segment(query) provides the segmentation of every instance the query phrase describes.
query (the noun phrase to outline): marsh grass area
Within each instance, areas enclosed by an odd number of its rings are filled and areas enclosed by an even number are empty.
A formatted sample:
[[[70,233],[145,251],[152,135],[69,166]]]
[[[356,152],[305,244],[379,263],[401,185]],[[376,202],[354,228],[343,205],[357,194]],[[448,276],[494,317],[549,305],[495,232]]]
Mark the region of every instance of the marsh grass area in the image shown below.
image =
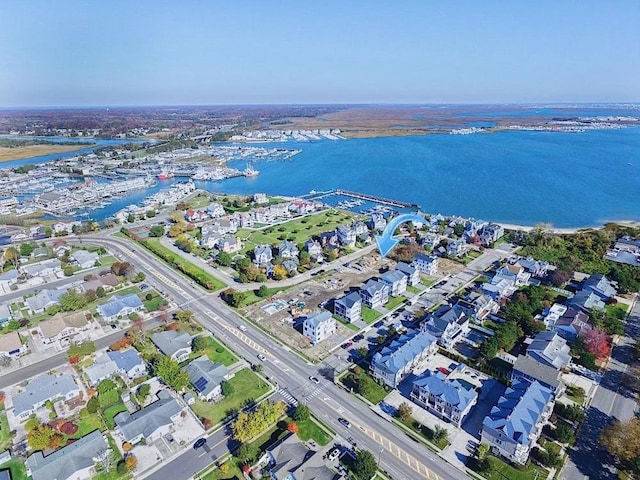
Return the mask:
[[[61,153],[98,146],[95,144],[90,143],[82,144],[58,144],[47,144],[29,145],[9,147],[5,146],[0,141],[0,162],[10,161],[52,154]]]

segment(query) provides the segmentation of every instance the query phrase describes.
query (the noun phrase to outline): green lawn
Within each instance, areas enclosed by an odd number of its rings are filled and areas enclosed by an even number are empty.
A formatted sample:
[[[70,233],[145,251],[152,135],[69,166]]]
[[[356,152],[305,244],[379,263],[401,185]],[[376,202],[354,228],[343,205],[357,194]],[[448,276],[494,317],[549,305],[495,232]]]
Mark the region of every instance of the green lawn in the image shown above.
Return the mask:
[[[189,357],[189,360],[185,364],[192,360],[206,354],[212,362],[219,363],[226,366],[230,366],[238,361],[237,357],[221,344],[212,338],[209,337],[208,341],[210,346],[205,349],[197,352],[192,352]]]
[[[491,467],[488,471],[481,474],[481,475],[490,480],[539,480],[546,479],[548,472],[547,470],[537,466],[530,462],[524,467],[520,468],[516,468],[511,466],[499,459],[493,456],[487,456]]]
[[[24,461],[16,459],[12,459],[1,465],[0,468],[5,469],[10,469],[11,475],[11,480],[26,480],[32,477],[27,477],[26,471],[26,467]]]
[[[67,437],[67,438],[72,439],[77,439],[82,437],[90,433],[95,430],[105,431],[105,427],[104,423],[98,414],[90,414],[83,416],[78,420],[73,422],[79,427],[76,433]]]
[[[606,312],[609,317],[615,318],[619,320],[623,320],[627,313],[628,306],[625,304],[618,304],[614,305],[605,305]]]
[[[260,244],[270,244],[277,243],[286,238],[301,244],[313,236],[318,235],[324,231],[333,230],[340,224],[350,224],[360,216],[347,212],[328,211],[320,213],[293,220],[280,225],[272,226],[256,231],[244,229],[238,230],[237,236],[243,239],[246,243],[242,251],[244,253],[253,250],[254,246]]]
[[[244,477],[242,473],[236,462],[232,459],[224,463],[229,467],[228,471],[224,473],[218,468],[210,472],[203,476],[198,477],[204,480],[233,480]]]
[[[162,246],[158,238],[149,238],[140,243],[170,265],[194,280],[208,290],[215,291],[224,288],[226,285],[222,282],[194,264],[188,261],[180,255]]]
[[[7,416],[4,410],[4,405],[0,410],[0,452],[6,450],[12,445],[12,441],[11,432],[8,422]]]
[[[383,315],[379,312],[363,305],[362,305],[361,309],[362,317],[363,321],[368,324],[372,324],[382,316]]]
[[[200,193],[194,197],[187,202],[189,208],[194,209],[201,209],[208,206],[212,201],[209,195],[205,193]]]
[[[268,294],[264,297],[260,297],[256,294],[257,290],[249,290],[245,293],[247,293],[247,297],[244,303],[244,306],[248,306],[266,299],[272,296],[286,291],[290,287],[278,287],[274,288],[268,288],[267,290]]]
[[[360,330],[357,326],[352,323],[346,321],[340,317],[336,315],[333,315],[333,318],[348,328],[356,332]]]
[[[434,431],[430,428],[420,423],[413,418],[409,418],[407,421],[398,419],[398,421],[419,435],[423,437],[441,450],[442,450],[448,446],[450,442],[447,437],[436,442],[433,438]]]
[[[332,437],[314,421],[313,417],[310,417],[309,419],[303,422],[297,422],[299,429],[298,436],[302,441],[314,440],[318,445],[325,446],[332,440]]]
[[[379,384],[369,375],[366,372],[362,371],[360,377],[364,378],[367,386],[365,392],[360,394],[370,402],[374,404],[380,403],[388,394],[388,393],[383,386]],[[355,374],[351,372],[340,381],[350,390],[353,389],[354,393],[358,391],[355,387]]]
[[[428,287],[435,283],[435,280],[423,278],[422,277],[421,282],[424,286]]]
[[[149,312],[157,311],[160,307],[168,304],[168,303],[163,297],[159,296],[158,296],[148,301],[143,300],[145,308]]]
[[[583,388],[572,385],[569,385],[566,390],[566,394],[569,399],[575,402],[579,405],[583,405],[585,398],[585,392]]]
[[[398,296],[400,297],[390,297],[390,299],[385,306],[386,309],[390,311],[392,310],[407,300],[407,298],[403,296]]]
[[[112,264],[116,262],[116,258],[110,255],[105,255],[99,258],[100,266],[103,267],[111,267]]]
[[[256,375],[255,373],[248,369],[243,369],[235,374],[234,378],[229,381],[233,386],[234,390],[232,394],[220,401],[213,404],[197,400],[192,407],[193,411],[201,417],[210,419],[214,425],[218,423],[228,416],[231,412],[239,410],[248,402],[256,399],[269,391],[269,386]]]
[[[411,292],[412,293],[417,294],[421,292],[421,289],[418,288],[414,286],[409,285],[408,287],[407,285],[407,291]]]
[[[126,406],[122,403],[118,403],[107,408],[104,412],[105,421],[109,429],[115,428],[115,423],[114,418],[118,413],[122,412],[127,411]]]

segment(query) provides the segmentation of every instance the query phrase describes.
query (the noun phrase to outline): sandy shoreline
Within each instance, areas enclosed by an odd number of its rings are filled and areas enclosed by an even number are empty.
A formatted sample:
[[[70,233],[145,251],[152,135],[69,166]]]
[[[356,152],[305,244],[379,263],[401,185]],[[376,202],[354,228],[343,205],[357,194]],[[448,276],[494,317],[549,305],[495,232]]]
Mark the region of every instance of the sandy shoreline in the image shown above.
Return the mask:
[[[85,145],[80,145],[76,144],[70,145],[58,144],[54,145],[50,144],[35,145],[31,145],[20,147],[15,147],[11,148],[7,147],[0,147],[0,162],[7,162],[52,154],[61,153],[95,147],[98,144],[92,143],[88,143]]]
[[[574,234],[580,231],[587,230],[598,230],[605,227],[603,225],[595,227],[586,227],[564,228],[545,227],[544,230],[556,234]],[[532,226],[509,224],[507,223],[495,222],[506,230],[510,230],[530,232],[536,228],[536,226]],[[636,228],[640,228],[640,222],[628,220],[623,220],[617,221],[606,222],[609,223]]]

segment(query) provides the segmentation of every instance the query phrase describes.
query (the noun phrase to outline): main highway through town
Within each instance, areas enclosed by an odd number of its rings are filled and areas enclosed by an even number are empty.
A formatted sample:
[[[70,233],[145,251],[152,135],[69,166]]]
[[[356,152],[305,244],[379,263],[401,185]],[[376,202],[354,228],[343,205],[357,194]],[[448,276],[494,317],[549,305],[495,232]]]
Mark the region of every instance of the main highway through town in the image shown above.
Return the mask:
[[[344,438],[349,437],[358,447],[370,450],[379,460],[379,466],[397,480],[412,480],[421,479],[438,480],[467,478],[466,474],[447,463],[436,454],[408,436],[387,419],[382,418],[365,404],[335,384],[332,375],[326,373],[326,366],[313,365],[294,353],[285,345],[281,345],[256,328],[238,329],[243,325],[250,326],[244,319],[220,300],[217,294],[208,294],[141,247],[125,239],[107,236],[102,233],[85,237],[84,242],[103,246],[120,259],[131,263],[146,275],[146,282],[168,296],[182,308],[191,310],[200,323],[231,348],[251,363],[258,362],[257,354],[265,355],[264,372],[286,398],[294,397],[300,403],[307,404],[318,417]],[[146,477],[152,479],[188,479],[228,451],[226,433],[221,429],[208,438],[206,450],[188,448],[180,455],[172,459]],[[63,357],[50,359],[0,377],[0,387],[50,369],[64,361]],[[98,347],[104,347],[115,340],[120,333],[116,333],[99,342]],[[353,426],[348,430],[337,421],[339,417],[347,418]],[[318,377],[321,381],[317,385],[309,380],[310,375]],[[67,242],[79,242],[80,240],[68,237]]]

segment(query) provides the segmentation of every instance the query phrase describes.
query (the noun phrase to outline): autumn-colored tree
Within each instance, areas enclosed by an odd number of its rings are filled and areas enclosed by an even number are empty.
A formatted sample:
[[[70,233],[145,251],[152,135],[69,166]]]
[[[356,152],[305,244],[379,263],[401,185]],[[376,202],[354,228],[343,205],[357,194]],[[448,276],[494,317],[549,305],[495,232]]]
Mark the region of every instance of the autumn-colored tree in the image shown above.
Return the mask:
[[[221,465],[220,465],[219,469],[222,474],[226,476],[231,470],[231,467],[228,462],[226,462]]]
[[[54,430],[48,425],[39,425],[39,426],[28,432],[27,439],[28,445],[34,450],[45,450],[50,448],[50,443],[52,438],[55,434]]]
[[[287,430],[292,433],[297,434],[299,431],[299,427],[297,423],[293,422],[289,422],[287,425]]]
[[[123,451],[126,452],[130,451],[132,447],[132,445],[128,442],[124,442],[122,446]]]
[[[400,419],[404,421],[411,419],[412,413],[412,407],[406,402],[402,402],[398,407],[396,412],[396,416]]]
[[[110,345],[109,348],[112,351],[119,351],[131,346],[132,342],[131,338],[125,336]]]
[[[236,421],[232,424],[233,438],[241,442],[247,442],[261,433],[276,422],[285,411],[285,404],[282,402],[263,401],[255,411],[251,412],[243,412],[239,413]]]
[[[275,265],[273,271],[273,278],[276,280],[282,280],[286,278],[287,276],[287,272],[286,268],[281,265]]]
[[[4,404],[5,398],[5,393],[2,391],[0,391],[0,404]]]
[[[49,441],[49,446],[50,448],[55,450],[59,449],[62,445],[63,441],[63,436],[57,433],[52,435]]]
[[[587,330],[584,336],[584,341],[586,349],[591,353],[599,360],[607,358],[610,352],[609,337],[605,332],[592,328],[594,329]]]
[[[624,423],[618,421],[604,428],[600,437],[599,442],[608,452],[617,457],[623,461],[629,461],[640,456],[640,419],[634,418]]]
[[[125,460],[125,464],[128,470],[130,471],[134,470],[137,466],[138,465],[138,461],[136,456],[132,454],[130,454],[126,456]]]

